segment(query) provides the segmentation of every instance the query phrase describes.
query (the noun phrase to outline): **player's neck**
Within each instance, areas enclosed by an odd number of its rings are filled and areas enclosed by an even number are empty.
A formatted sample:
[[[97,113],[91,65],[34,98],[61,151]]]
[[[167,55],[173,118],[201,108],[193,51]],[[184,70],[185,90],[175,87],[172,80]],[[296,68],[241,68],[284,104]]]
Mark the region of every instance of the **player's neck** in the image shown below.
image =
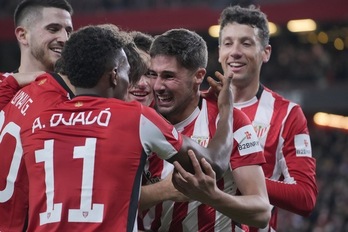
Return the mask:
[[[253,98],[257,93],[259,88],[259,84],[261,84],[257,81],[258,82],[254,82],[247,84],[249,85],[238,85],[232,84],[233,96],[234,103],[242,103],[248,101]]]
[[[49,69],[39,62],[34,61],[28,62],[21,60],[20,67],[19,65],[18,72],[20,73],[37,72],[41,71],[48,72],[52,72],[53,70],[54,69]]]

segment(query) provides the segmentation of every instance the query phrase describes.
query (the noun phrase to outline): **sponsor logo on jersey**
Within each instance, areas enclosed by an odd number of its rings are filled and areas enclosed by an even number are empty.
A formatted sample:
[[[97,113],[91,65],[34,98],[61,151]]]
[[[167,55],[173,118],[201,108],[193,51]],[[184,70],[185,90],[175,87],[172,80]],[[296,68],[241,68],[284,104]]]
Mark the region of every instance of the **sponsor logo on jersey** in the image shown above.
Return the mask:
[[[312,152],[310,138],[308,134],[297,134],[299,135],[295,135],[294,142],[294,144],[296,152],[296,156],[299,157],[312,157]]]
[[[209,142],[209,137],[206,136],[192,135],[191,138],[192,139],[198,143],[200,145],[204,147],[207,147]]]
[[[237,141],[238,145],[238,149],[241,156],[247,155],[258,152],[261,152],[262,150],[260,146],[260,143],[257,137],[256,133],[251,125],[247,125],[235,131],[234,135],[234,139]]]

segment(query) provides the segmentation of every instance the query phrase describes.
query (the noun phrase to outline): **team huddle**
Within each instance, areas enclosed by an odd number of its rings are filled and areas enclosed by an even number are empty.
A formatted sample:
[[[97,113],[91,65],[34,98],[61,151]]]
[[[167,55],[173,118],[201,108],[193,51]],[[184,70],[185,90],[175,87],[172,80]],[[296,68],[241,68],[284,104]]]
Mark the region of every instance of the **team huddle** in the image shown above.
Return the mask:
[[[229,232],[236,231],[277,231],[277,207],[304,216],[309,216],[315,205],[317,194],[315,166],[306,119],[300,106],[284,98],[260,83],[261,66],[271,58],[267,16],[253,5],[248,7],[230,6],[224,9],[220,15],[219,58],[223,73],[215,72],[215,79],[208,77],[209,89],[203,92],[200,87],[207,75],[208,53],[207,44],[201,36],[192,30],[176,28],[154,36],[138,31],[125,31],[112,24],[88,25],[73,31],[72,8],[66,0],[23,0],[17,7],[15,13],[15,32],[21,52],[20,65],[16,71],[0,73],[0,231],[121,231]]]

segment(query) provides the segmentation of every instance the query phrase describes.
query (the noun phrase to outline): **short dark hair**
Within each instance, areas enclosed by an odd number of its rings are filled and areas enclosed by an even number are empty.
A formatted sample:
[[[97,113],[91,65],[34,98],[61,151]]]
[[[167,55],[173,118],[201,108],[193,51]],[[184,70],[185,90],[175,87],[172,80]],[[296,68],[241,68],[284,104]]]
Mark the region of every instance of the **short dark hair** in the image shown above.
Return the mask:
[[[14,15],[14,22],[16,27],[20,25],[25,18],[30,14],[34,14],[32,13],[38,14],[41,12],[37,12],[43,8],[45,8],[52,7],[62,9],[68,11],[72,16],[73,12],[73,9],[69,2],[65,0],[24,0],[18,4],[15,10]]]
[[[130,66],[129,79],[130,84],[135,84],[139,81],[141,76],[147,72],[147,67],[145,62],[140,55],[137,47],[134,42],[133,37],[128,32],[120,30],[119,27],[113,24],[103,24],[98,26],[116,31],[114,32],[122,34],[122,38],[123,38],[125,43],[125,47],[123,48],[127,56],[128,61]]]
[[[114,68],[114,60],[120,50],[126,45],[124,39],[121,34],[114,30],[112,30],[98,26],[86,26],[73,33],[65,45],[62,52],[62,58],[64,61],[64,70],[72,84],[77,87],[88,88],[95,87],[104,73],[108,70]]]
[[[132,31],[129,33],[131,37],[132,37],[134,42],[137,47],[147,53],[149,53],[150,48],[152,43],[154,39],[154,38],[152,35],[148,34],[138,31]]]
[[[239,24],[244,24],[249,25],[253,27],[256,27],[260,30],[258,35],[261,40],[261,43],[264,47],[269,44],[269,33],[268,22],[266,14],[262,12],[259,8],[254,5],[251,5],[245,8],[238,5],[234,6],[230,6],[224,9],[221,14],[219,19],[220,29],[220,39],[221,37],[221,32],[224,27],[229,24],[235,22]],[[219,38],[219,43],[221,42]]]
[[[162,55],[175,56],[177,60],[182,66],[191,71],[196,70],[201,67],[206,68],[208,60],[208,54],[206,42],[204,41],[202,37],[195,32],[185,29],[182,28],[178,29],[173,29],[155,37],[150,50],[150,56],[153,57],[157,55]]]

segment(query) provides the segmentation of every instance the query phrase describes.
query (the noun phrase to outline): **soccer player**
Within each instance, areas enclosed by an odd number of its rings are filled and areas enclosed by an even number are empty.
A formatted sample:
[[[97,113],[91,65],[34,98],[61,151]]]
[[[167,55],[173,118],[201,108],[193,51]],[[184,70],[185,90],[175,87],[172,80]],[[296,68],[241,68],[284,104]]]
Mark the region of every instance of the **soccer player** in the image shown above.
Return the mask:
[[[130,85],[128,90],[127,99],[129,101],[135,100],[138,101],[144,105],[149,106],[153,106],[154,102],[154,98],[152,86],[150,82],[150,79],[146,76],[146,72],[141,75],[140,80],[134,85]],[[150,65],[150,59],[149,50],[151,45],[154,38],[151,35],[143,33],[139,31],[131,31],[130,36],[132,37],[135,44],[140,51],[141,56],[146,63],[148,68]]]
[[[223,78],[223,88],[218,98],[220,117],[215,135],[206,149],[192,140],[178,133],[173,126],[151,108],[146,107],[135,101],[130,103],[120,100],[124,98],[128,88],[128,80],[129,65],[123,49],[125,45],[119,33],[102,27],[88,26],[73,33],[63,50],[64,70],[76,90],[76,98],[40,113],[33,121],[30,135],[20,137],[23,141],[24,158],[29,180],[29,220],[28,231],[137,231],[136,220],[141,176],[148,153],[154,152],[170,162],[179,161],[184,167],[193,171],[187,152],[188,148],[194,149],[200,157],[204,157],[211,162],[220,176],[228,166],[224,154],[232,151],[232,94],[229,87],[231,78]]]
[[[266,226],[270,217],[270,207],[266,190],[264,176],[261,166],[265,161],[255,132],[252,127],[249,119],[239,110],[233,108],[233,129],[234,133],[233,144],[233,152],[225,154],[229,168],[217,184],[221,190],[227,193],[234,200],[231,207],[229,217],[224,215],[213,208],[201,202],[194,201],[184,202],[164,201],[138,215],[140,215],[145,227],[138,226],[143,230],[158,231],[238,231],[242,229],[240,223],[245,223],[260,227]],[[197,33],[184,29],[172,29],[156,37],[150,49],[151,65],[148,74],[154,80],[155,104],[156,110],[175,126],[177,130],[197,141],[200,145],[207,146],[211,143],[211,139],[215,132],[216,120],[218,116],[215,100],[202,98],[200,94],[200,86],[205,76],[208,57],[206,42]],[[173,166],[167,162],[160,160],[155,156],[150,156],[145,175],[149,183],[142,188],[142,201],[146,201],[146,205],[150,206],[162,199],[162,195],[172,197],[168,190],[168,183],[162,181],[156,182],[165,178],[173,170]],[[234,73],[226,73],[226,76],[232,76]]]
[[[269,43],[269,34],[267,16],[254,6],[243,8],[239,6],[226,7],[222,12],[220,18],[219,59],[224,73],[234,72],[232,84],[234,99],[234,106],[242,110],[250,119],[258,136],[266,158],[266,163],[262,165],[266,178],[266,184],[270,203],[274,206],[272,210],[272,217],[268,226],[261,231],[273,232],[277,230],[277,207],[284,209],[303,216],[308,216],[314,208],[318,192],[315,177],[316,162],[312,155],[311,143],[306,120],[300,106],[284,98],[260,83],[260,72],[262,64],[269,60],[271,53],[271,47]],[[194,187],[193,183],[198,180],[193,176],[188,175],[192,184],[181,185],[183,192],[191,192]],[[200,182],[200,186],[196,190],[203,189],[204,182]],[[251,231],[257,231],[257,228],[250,228]],[[192,191],[197,195],[197,191]]]
[[[18,84],[13,77],[6,77],[10,74],[5,74],[0,77],[2,81],[1,86],[7,86],[9,92],[5,92],[1,91],[1,101],[10,102],[8,109],[3,109],[0,113],[0,133],[1,139],[0,148],[1,152],[0,161],[0,231],[22,231],[25,226],[25,220],[28,208],[28,198],[26,172],[21,161],[22,153],[21,141],[19,136],[22,128],[25,127],[26,119],[30,118],[30,112],[36,112],[40,107],[33,109],[37,99],[34,99],[25,92],[19,92],[16,98],[9,100],[19,89]],[[25,73],[43,71],[53,71],[54,64],[60,56],[61,51],[73,28],[71,19],[72,9],[68,2],[61,0],[24,0],[17,7],[14,16],[16,29],[15,32],[19,45],[21,54],[20,66],[16,72]],[[61,94],[57,97],[50,97],[43,95],[38,98],[38,101],[54,103],[58,98],[68,99],[69,91],[63,87],[58,85],[58,81],[64,82],[61,77],[57,75],[55,81],[53,78],[49,80],[44,78],[37,84],[34,91],[39,91],[50,83],[52,84],[51,91]],[[4,107],[5,103],[0,106]]]

